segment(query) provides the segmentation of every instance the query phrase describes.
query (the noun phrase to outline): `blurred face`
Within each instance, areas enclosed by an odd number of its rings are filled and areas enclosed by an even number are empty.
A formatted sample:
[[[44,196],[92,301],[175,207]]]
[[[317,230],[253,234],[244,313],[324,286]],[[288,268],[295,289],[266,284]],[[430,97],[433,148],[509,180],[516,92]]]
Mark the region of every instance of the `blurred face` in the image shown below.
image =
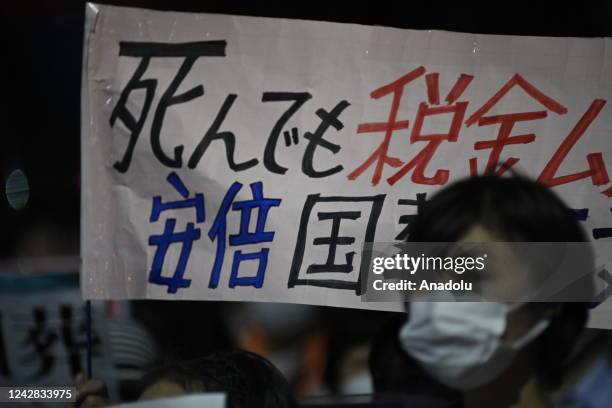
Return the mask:
[[[482,282],[480,290],[487,295],[499,295],[494,298],[488,297],[486,301],[442,302],[413,302],[410,306],[410,316],[399,335],[403,348],[425,368],[428,373],[448,387],[462,391],[471,391],[487,386],[511,371],[512,367],[529,367],[537,360],[533,354],[538,348],[528,346],[534,343],[550,324],[554,308],[545,303],[519,303],[518,301],[534,283],[530,269],[514,255],[511,247],[503,244],[509,240],[492,232],[480,225],[474,225],[457,243],[502,243],[491,248],[486,268],[473,277]],[[454,253],[472,251],[469,245],[460,245]],[[525,372],[531,372],[532,368],[525,368]],[[517,299],[514,303],[506,300]]]
[[[489,254],[489,261],[495,267],[487,269],[487,273],[482,275],[482,288],[486,293],[498,295],[502,298],[517,298],[526,293],[534,282],[530,277],[528,268],[515,256],[511,249],[500,245],[496,250],[496,254]],[[507,317],[505,333],[501,339],[511,342],[523,336],[533,325],[546,316],[550,315],[550,306],[539,303],[530,303],[510,312]],[[479,224],[475,224],[458,242],[472,242],[476,243],[499,242],[504,242],[508,239],[490,230]]]

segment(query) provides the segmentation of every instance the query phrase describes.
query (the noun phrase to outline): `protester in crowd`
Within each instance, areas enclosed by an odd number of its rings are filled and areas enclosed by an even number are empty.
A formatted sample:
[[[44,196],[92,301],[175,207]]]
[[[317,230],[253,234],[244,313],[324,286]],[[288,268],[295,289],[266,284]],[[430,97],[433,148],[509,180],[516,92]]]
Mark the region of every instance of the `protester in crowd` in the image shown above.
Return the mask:
[[[427,373],[444,385],[461,392],[464,407],[527,407],[534,408],[550,406],[550,393],[561,384],[566,363],[585,326],[589,303],[578,302],[536,303],[478,302],[423,302],[409,303],[407,321],[400,331],[399,338],[403,348],[410,357],[416,360]],[[520,176],[504,177],[484,176],[466,179],[441,190],[425,204],[411,225],[408,240],[412,242],[579,242],[587,240],[582,229],[571,212],[551,190]]]
[[[198,393],[221,392],[226,394],[228,408],[291,408],[296,406],[289,384],[278,370],[266,359],[256,354],[240,350],[215,353],[198,359],[170,364],[153,371],[144,377],[140,401]],[[84,408],[100,407],[112,405],[105,391],[104,383],[99,380],[84,381],[81,376],[77,381],[77,407]]]

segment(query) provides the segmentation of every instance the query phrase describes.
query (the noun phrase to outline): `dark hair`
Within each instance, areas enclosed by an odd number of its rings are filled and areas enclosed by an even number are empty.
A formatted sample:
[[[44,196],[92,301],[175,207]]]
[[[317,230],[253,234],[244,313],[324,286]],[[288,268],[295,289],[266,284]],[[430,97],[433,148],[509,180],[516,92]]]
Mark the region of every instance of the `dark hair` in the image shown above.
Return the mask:
[[[522,176],[509,177],[487,176],[473,177],[459,181],[441,190],[425,203],[415,220],[410,224],[409,241],[434,242],[452,242],[462,237],[474,225],[479,224],[494,232],[502,234],[510,240],[536,242],[580,242],[587,241],[586,235],[571,211],[553,191]]]
[[[175,382],[180,385],[188,392],[224,392],[227,396],[227,408],[292,408],[297,406],[294,399],[289,385],[279,370],[266,359],[254,353],[242,350],[232,350],[214,353],[208,356],[192,360],[174,363],[158,369],[146,376],[144,380],[144,385],[151,385],[162,379]]]
[[[512,241],[535,242],[581,242],[588,241],[587,236],[572,212],[553,191],[540,184],[520,175],[502,177],[490,175],[469,178],[457,182],[441,190],[425,203],[417,216],[410,225],[408,241],[417,242],[453,242],[458,240],[477,224]],[[541,335],[540,376],[549,387],[556,387],[561,384],[563,368],[586,323],[590,303],[574,302],[556,303],[561,306],[560,313],[554,318],[546,331]]]
[[[404,352],[399,339],[399,332],[406,320],[406,314],[397,314],[389,319],[373,339],[370,348],[369,365],[374,391],[378,395],[398,395],[403,394],[414,395],[429,395],[445,401],[455,403],[461,401],[461,393],[442,384],[434,379],[410,356]]]

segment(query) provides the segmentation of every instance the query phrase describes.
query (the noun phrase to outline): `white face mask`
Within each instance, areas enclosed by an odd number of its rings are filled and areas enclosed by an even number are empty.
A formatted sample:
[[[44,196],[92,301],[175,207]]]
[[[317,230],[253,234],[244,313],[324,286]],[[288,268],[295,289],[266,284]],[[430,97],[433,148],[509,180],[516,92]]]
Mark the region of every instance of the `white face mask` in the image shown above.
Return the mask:
[[[411,302],[410,307],[410,317],[399,333],[400,342],[407,353],[417,360],[430,375],[449,387],[463,391],[477,388],[490,382],[499,376],[510,366],[518,351],[536,338],[548,327],[550,320],[541,320],[519,339],[509,343],[501,339],[506,329],[507,315],[522,304],[511,305],[493,302]]]

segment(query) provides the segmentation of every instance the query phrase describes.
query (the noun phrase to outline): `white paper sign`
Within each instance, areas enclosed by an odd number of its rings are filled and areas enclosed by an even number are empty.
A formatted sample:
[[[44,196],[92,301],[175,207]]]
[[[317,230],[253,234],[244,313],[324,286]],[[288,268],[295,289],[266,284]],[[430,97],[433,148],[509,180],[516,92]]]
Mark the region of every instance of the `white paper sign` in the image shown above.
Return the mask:
[[[73,384],[78,373],[87,373],[87,319],[85,307],[74,274],[43,274],[28,276],[3,272],[0,281],[0,386],[27,384],[25,385],[65,386]],[[115,398],[118,394],[118,377],[112,352],[112,340],[109,334],[108,322],[103,302],[93,302],[91,324],[91,363],[96,377],[105,378],[109,394]],[[50,402],[49,406],[58,406]]]
[[[584,220],[584,226],[597,241],[610,240],[612,221],[612,114],[612,40],[605,38],[590,39],[502,36],[399,29],[309,21],[166,12],[90,4],[85,39],[82,134],[82,287],[85,298],[132,298],[273,301],[390,310],[401,310],[397,304],[362,303],[357,292],[363,241],[391,242],[405,237],[406,215],[415,214],[420,203],[441,187],[472,174],[515,169],[552,187]]]
[[[156,399],[116,405],[113,405],[114,408],[165,408],[169,407],[178,408],[225,408],[226,394],[218,393],[209,393],[211,394],[190,395],[178,397]]]

